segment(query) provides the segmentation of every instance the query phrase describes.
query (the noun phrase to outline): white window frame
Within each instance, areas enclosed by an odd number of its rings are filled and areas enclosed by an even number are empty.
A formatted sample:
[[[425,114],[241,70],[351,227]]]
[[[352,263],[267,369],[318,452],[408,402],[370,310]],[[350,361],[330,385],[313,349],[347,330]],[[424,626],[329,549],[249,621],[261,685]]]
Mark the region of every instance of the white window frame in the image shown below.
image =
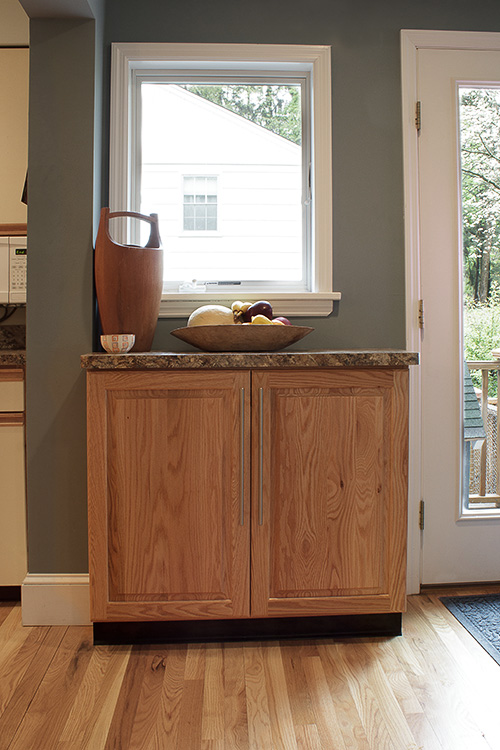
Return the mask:
[[[112,211],[133,210],[134,203],[132,194],[133,152],[130,145],[134,142],[137,125],[134,114],[136,110],[134,78],[142,71],[163,68],[193,70],[227,71],[239,65],[249,70],[274,72],[279,71],[310,72],[312,105],[311,122],[312,134],[311,177],[313,201],[312,232],[309,291],[298,292],[284,287],[283,291],[265,292],[276,314],[319,316],[325,316],[331,313],[334,301],[341,298],[340,292],[333,291],[332,273],[333,269],[332,184],[331,77],[331,55],[330,46],[225,44],[133,43],[113,43],[111,57],[110,168],[110,191],[109,204]],[[177,317],[187,315],[200,304],[216,302],[226,304],[235,299],[235,291],[228,293],[207,293],[194,295],[187,293],[163,294],[159,317]],[[262,291],[245,295],[248,302],[262,297]],[[126,238],[117,236],[124,243]]]

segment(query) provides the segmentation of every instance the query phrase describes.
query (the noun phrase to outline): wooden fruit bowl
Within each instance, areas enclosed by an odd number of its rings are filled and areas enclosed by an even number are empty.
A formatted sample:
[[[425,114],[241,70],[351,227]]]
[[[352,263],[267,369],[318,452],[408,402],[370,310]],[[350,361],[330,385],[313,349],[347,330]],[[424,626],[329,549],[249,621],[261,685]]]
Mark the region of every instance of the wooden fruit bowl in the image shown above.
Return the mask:
[[[258,325],[254,324],[246,325],[206,325],[185,327],[172,330],[171,334],[199,349],[210,352],[275,351],[285,348],[306,336],[315,329],[309,327],[282,325]]]

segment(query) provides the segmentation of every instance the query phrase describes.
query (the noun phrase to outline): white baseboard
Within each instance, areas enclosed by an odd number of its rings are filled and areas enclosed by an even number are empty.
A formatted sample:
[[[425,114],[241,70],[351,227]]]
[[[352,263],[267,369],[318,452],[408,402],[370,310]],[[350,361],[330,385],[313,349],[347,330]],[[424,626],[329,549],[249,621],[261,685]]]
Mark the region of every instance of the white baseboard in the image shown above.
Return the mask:
[[[22,597],[22,618],[24,626],[69,625],[91,625],[90,616],[89,593],[89,574],[32,574],[28,573],[23,582],[21,591]]]

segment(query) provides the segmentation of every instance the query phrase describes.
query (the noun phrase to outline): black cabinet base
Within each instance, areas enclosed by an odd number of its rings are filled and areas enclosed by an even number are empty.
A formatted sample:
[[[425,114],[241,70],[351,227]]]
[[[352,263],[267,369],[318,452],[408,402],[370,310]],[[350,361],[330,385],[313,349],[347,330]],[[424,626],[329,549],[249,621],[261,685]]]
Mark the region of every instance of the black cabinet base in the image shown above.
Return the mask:
[[[236,641],[295,638],[356,637],[399,636],[402,631],[402,613],[360,615],[234,620],[207,620],[132,622],[97,622],[93,624],[94,640],[95,645],[114,644],[177,643],[227,641]]]
[[[21,586],[10,585],[8,586],[0,586],[0,601],[17,601],[15,602],[21,601]]]

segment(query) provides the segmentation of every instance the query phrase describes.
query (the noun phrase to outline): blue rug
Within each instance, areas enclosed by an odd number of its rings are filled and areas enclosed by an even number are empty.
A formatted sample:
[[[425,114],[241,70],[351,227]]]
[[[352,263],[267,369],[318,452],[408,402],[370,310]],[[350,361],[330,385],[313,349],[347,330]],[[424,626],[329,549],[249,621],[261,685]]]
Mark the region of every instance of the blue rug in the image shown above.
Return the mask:
[[[476,595],[443,597],[439,598],[447,608],[500,666],[500,594],[491,594],[489,595]]]

